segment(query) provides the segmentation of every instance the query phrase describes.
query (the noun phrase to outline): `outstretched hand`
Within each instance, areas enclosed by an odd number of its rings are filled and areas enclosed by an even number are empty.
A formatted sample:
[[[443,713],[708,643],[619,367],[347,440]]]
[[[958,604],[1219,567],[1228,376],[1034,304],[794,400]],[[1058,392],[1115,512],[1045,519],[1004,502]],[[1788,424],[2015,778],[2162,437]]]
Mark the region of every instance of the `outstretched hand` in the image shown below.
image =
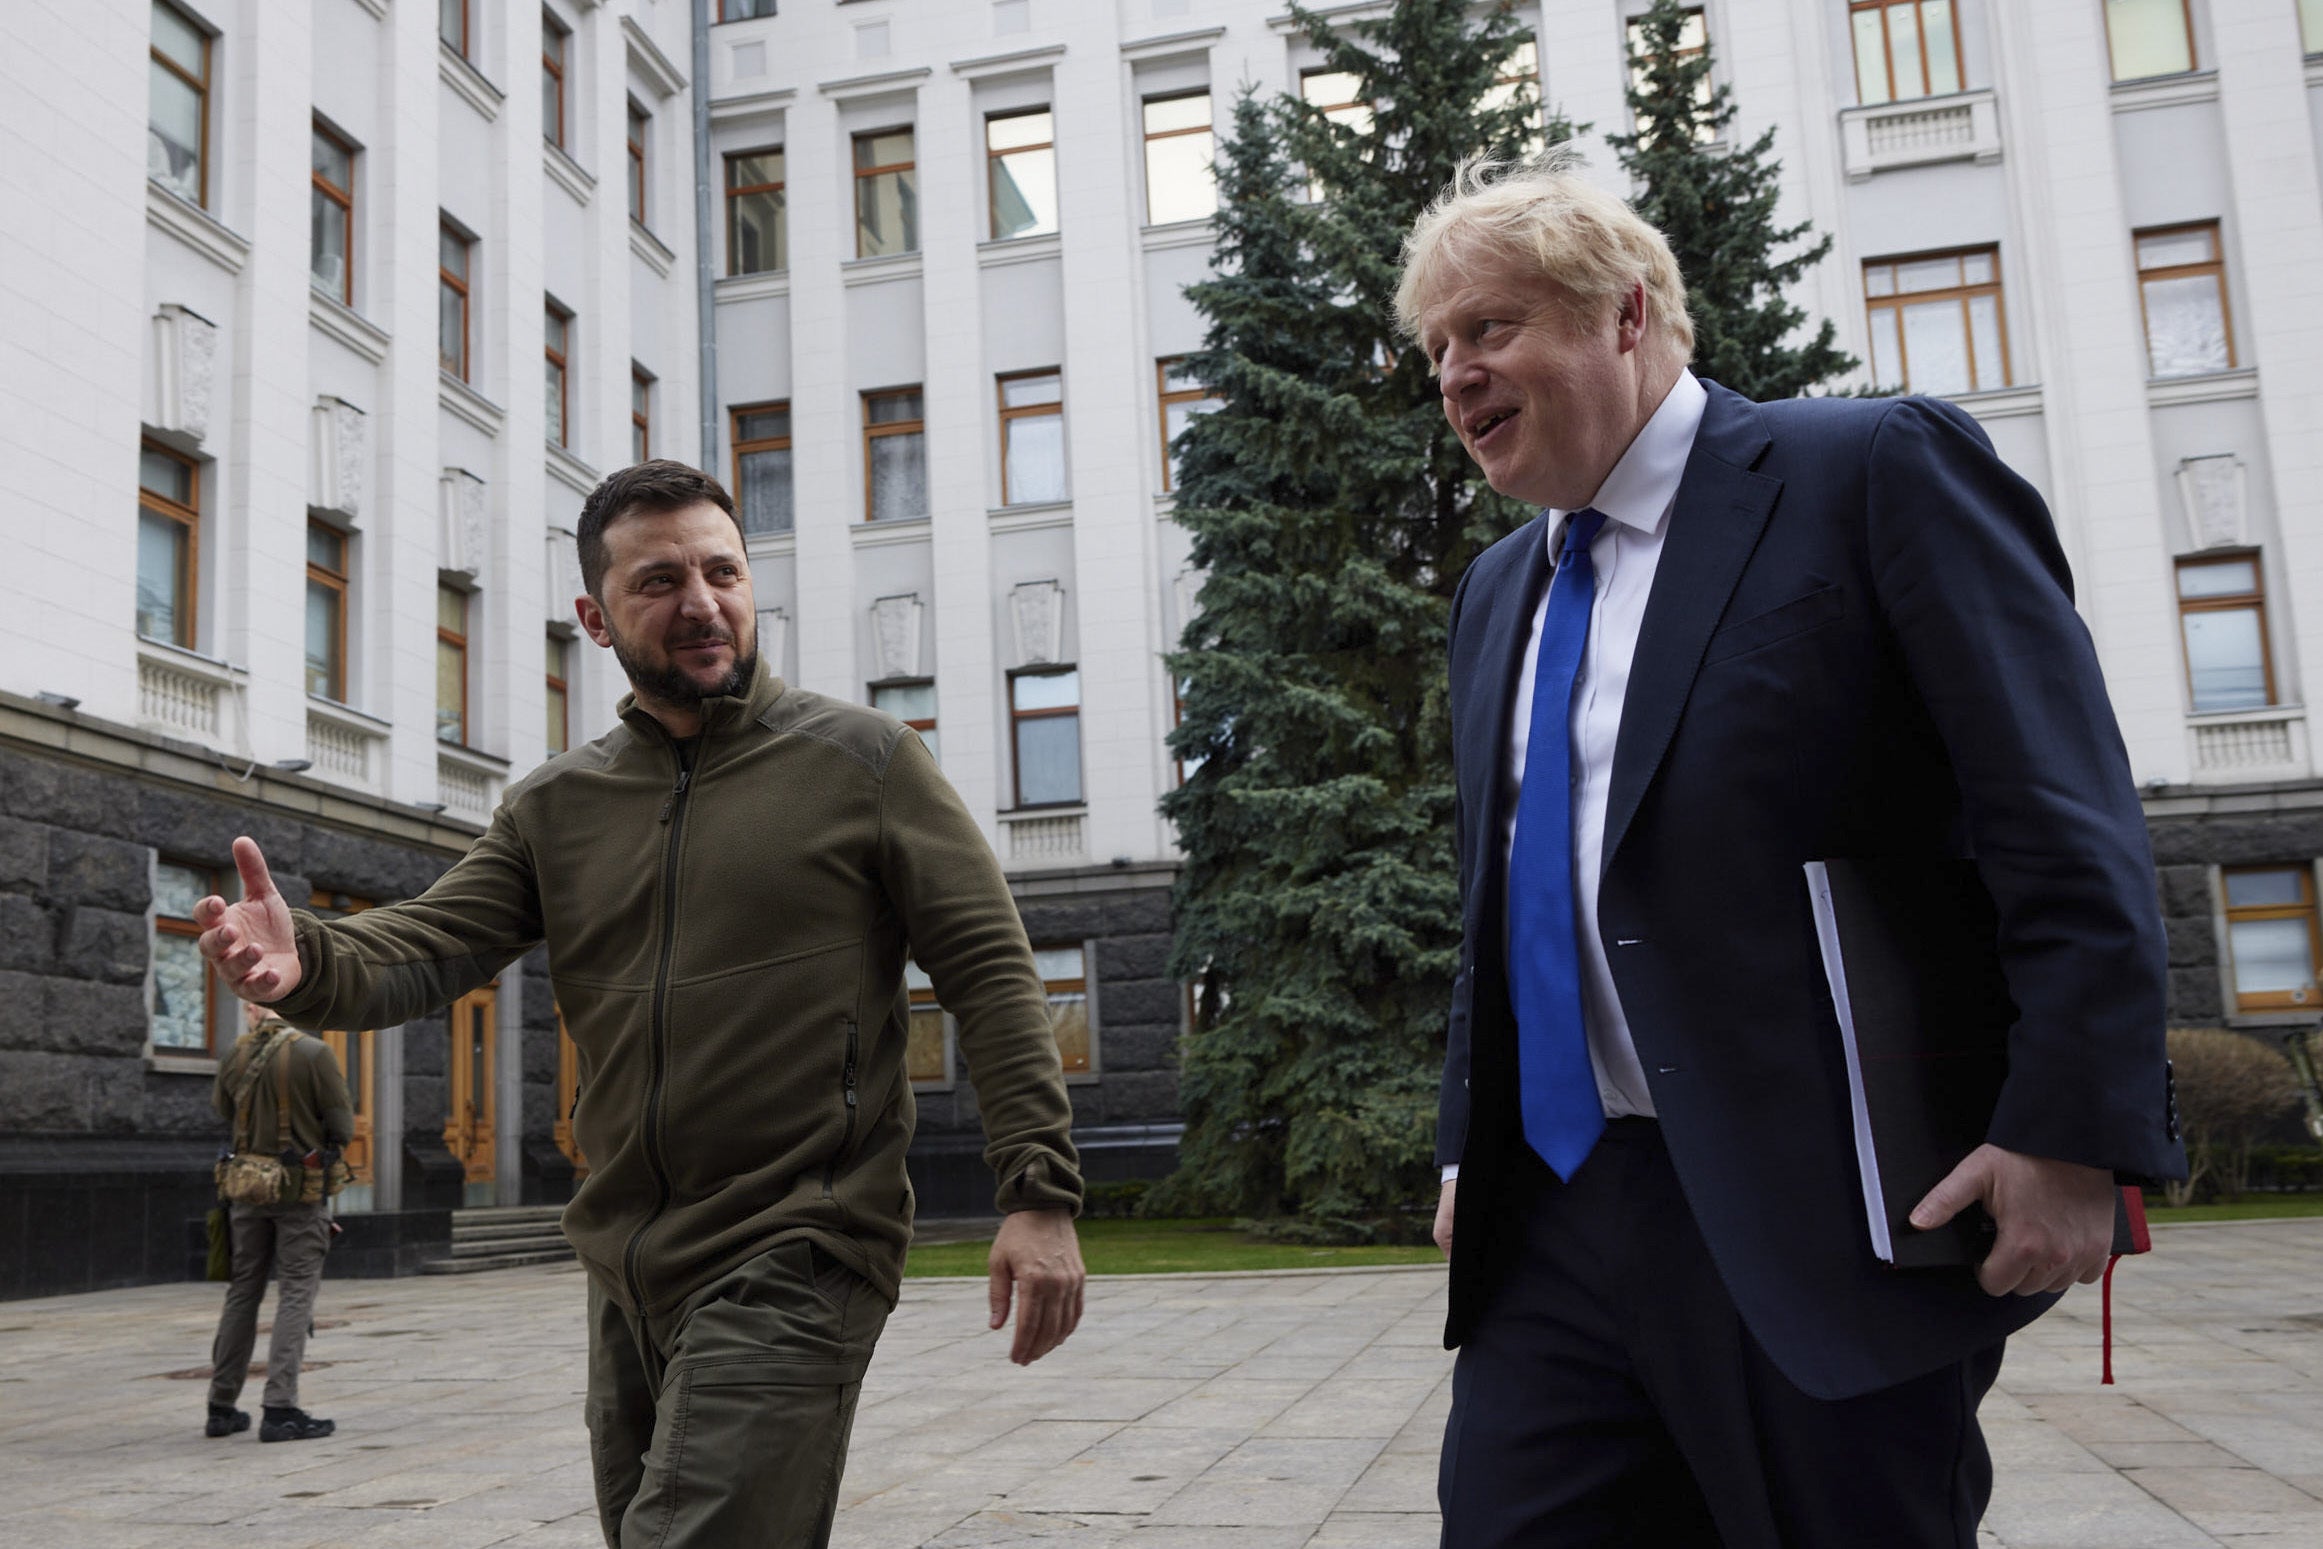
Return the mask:
[[[1990,1296],[2047,1294],[2100,1279],[2111,1250],[2116,1186],[2111,1171],[2013,1152],[1988,1143],[1973,1151],[1915,1207],[1909,1220],[1922,1231],[1940,1226],[1972,1203],[1982,1203],[1998,1227],[1995,1242],[1977,1271],[1979,1283]]]
[[[243,899],[231,904],[216,894],[202,899],[194,906],[193,920],[202,929],[196,945],[238,998],[263,1005],[277,1002],[296,988],[302,977],[290,912],[276,887],[257,843],[244,835],[233,842],[233,854],[242,884]]]
[[[989,1256],[989,1327],[995,1331],[1005,1326],[1015,1291],[1017,1322],[1010,1358],[1017,1365],[1028,1365],[1060,1345],[1076,1328],[1081,1317],[1086,1276],[1070,1211],[1046,1209],[1008,1213],[997,1233]]]

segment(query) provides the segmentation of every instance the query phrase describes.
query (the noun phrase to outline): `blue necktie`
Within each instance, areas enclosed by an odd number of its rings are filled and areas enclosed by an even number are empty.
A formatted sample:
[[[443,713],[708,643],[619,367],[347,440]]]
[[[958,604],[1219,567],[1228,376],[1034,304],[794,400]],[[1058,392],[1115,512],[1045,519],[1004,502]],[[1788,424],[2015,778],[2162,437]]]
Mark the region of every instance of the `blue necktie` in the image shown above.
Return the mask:
[[[1601,512],[1585,509],[1571,513],[1550,590],[1538,647],[1527,750],[1511,851],[1508,898],[1510,985],[1517,1020],[1521,1111],[1525,1140],[1561,1179],[1571,1180],[1603,1131],[1605,1123],[1584,1029],[1575,896],[1572,809],[1571,701],[1588,636],[1595,579],[1588,548],[1606,519]]]

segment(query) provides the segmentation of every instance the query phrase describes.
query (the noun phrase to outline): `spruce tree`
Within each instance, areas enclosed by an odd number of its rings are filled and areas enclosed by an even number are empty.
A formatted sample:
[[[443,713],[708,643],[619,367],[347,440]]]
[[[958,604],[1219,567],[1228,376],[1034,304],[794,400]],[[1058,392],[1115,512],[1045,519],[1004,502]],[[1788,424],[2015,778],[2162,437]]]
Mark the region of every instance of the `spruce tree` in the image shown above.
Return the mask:
[[[1436,1098],[1459,931],[1443,639],[1452,589],[1473,555],[1532,514],[1486,489],[1447,425],[1426,360],[1394,339],[1391,302],[1402,235],[1468,155],[1522,156],[1544,139],[1535,91],[1499,83],[1523,38],[1504,8],[1474,23],[1467,0],[1402,0],[1387,19],[1335,28],[1292,5],[1330,69],[1356,75],[1370,124],[1336,123],[1295,98],[1241,97],[1222,162],[1213,275],[1187,292],[1208,323],[1206,347],[1188,366],[1223,402],[1182,436],[1176,510],[1206,583],[1169,668],[1184,683],[1185,711],[1171,743],[1193,772],[1163,803],[1183,847],[1171,971],[1198,986],[1197,1024],[1184,1043],[1181,1088],[1187,1121],[1178,1173],[1149,1199],[1149,1211],[1224,1211],[1264,1221],[1275,1234],[1312,1240],[1413,1240],[1424,1234]]]
[[[1804,342],[1791,342],[1808,314],[1787,300],[1785,290],[1831,250],[1831,238],[1808,241],[1812,224],[1777,225],[1779,163],[1771,157],[1776,131],[1770,126],[1746,147],[1717,144],[1737,116],[1729,87],[1713,84],[1710,48],[1680,52],[1690,12],[1679,0],[1660,0],[1635,23],[1636,71],[1627,94],[1636,132],[1607,138],[1635,186],[1634,205],[1643,218],[1665,233],[1685,279],[1696,332],[1695,371],[1755,401],[1795,396],[1854,368],[1857,361],[1836,346],[1834,325],[1826,318]],[[1777,251],[1804,242],[1783,257]]]

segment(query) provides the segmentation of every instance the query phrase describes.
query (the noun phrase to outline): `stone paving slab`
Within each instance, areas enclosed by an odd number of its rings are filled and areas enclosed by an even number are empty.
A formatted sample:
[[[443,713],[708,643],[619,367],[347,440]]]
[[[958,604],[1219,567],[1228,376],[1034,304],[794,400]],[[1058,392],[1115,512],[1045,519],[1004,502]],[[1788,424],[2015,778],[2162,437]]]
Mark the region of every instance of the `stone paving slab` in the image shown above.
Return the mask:
[[[1006,1337],[984,1331],[982,1282],[911,1281],[866,1382],[835,1539],[851,1549],[1433,1549],[1434,1462],[1449,1400],[1440,1268],[1243,1275],[1115,1277],[1093,1282],[1082,1333],[1029,1371],[1006,1364]],[[581,1423],[583,1278],[569,1263],[438,1279],[327,1283],[303,1396],[342,1428],[325,1442],[270,1446],[200,1437],[201,1368],[221,1290],[185,1284],[0,1304],[0,1544],[58,1549],[583,1548],[599,1544]],[[2323,1220],[2159,1229],[2156,1255],[2122,1266],[2115,1293],[2117,1388],[2100,1388],[2096,1292],[2080,1290],[2017,1342],[1984,1413],[1998,1480],[1982,1543],[1995,1549],[2323,1549]]]

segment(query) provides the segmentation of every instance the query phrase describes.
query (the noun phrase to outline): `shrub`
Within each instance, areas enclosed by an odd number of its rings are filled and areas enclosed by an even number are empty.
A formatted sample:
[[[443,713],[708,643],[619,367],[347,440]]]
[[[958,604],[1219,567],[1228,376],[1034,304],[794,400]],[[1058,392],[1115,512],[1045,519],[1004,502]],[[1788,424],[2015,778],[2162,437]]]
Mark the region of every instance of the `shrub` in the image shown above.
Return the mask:
[[[2167,1033],[2169,1056],[2175,1066],[2180,1126],[2188,1150],[2190,1173],[2185,1182],[2166,1185],[2170,1204],[2188,1204],[2206,1178],[2214,1182],[2216,1192],[2230,1196],[2246,1191],[2254,1136],[2300,1102],[2300,1088],[2290,1060],[2252,1038],[2218,1028],[2178,1028]]]

